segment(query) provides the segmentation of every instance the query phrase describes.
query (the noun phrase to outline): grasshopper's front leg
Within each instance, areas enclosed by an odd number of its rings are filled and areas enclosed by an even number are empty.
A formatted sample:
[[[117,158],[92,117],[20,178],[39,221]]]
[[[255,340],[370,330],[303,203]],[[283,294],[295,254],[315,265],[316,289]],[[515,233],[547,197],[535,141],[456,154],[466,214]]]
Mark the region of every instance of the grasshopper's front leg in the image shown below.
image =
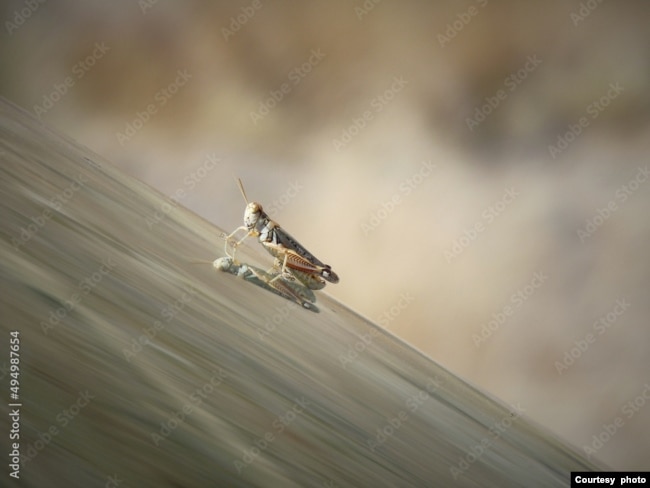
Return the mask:
[[[225,240],[224,249],[225,254],[230,257],[234,260],[237,247],[246,239],[250,236],[254,235],[254,231],[250,231],[246,226],[241,226],[234,230],[231,234],[222,236]],[[228,245],[237,232],[241,230],[246,230],[247,232],[242,239],[241,239],[231,244],[233,251],[232,256],[228,251]]]

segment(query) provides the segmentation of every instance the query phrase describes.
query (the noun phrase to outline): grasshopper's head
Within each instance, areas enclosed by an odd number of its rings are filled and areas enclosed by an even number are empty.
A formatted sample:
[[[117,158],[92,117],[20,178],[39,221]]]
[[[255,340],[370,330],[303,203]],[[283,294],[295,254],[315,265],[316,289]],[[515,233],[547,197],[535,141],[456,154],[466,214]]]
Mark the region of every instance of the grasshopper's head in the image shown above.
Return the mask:
[[[251,231],[255,226],[263,212],[262,206],[256,202],[251,202],[247,204],[244,215],[244,223],[246,227]]]

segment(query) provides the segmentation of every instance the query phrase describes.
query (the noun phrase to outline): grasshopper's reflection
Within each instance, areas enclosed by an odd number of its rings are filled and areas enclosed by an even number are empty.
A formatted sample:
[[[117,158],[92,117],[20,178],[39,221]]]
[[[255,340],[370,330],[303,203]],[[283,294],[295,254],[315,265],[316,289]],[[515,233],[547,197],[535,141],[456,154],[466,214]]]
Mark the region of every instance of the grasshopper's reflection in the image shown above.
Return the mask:
[[[313,304],[316,300],[315,296],[312,290],[301,284],[297,281],[289,282],[282,279],[277,279],[277,274],[270,272],[264,271],[256,267],[243,263],[236,262],[231,256],[218,258],[212,263],[213,267],[221,271],[230,273],[243,279],[248,282],[272,292],[298,304],[304,308],[319,314],[319,309]]]

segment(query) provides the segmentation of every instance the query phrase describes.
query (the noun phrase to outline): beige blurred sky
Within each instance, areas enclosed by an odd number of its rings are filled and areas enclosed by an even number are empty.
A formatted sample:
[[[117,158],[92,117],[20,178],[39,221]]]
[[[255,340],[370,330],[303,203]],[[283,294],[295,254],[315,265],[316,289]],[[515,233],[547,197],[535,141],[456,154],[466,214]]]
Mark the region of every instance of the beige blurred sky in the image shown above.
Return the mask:
[[[72,1],[60,2],[7,2],[2,12],[0,94],[227,231],[241,225],[244,206],[232,176],[242,177],[249,197],[262,203],[278,222],[339,274],[341,282],[325,291],[384,326],[454,372],[510,404],[520,402],[529,416],[616,469],[650,469],[650,459],[649,248],[650,60],[648,56],[650,7],[646,2],[422,2],[270,2]]]

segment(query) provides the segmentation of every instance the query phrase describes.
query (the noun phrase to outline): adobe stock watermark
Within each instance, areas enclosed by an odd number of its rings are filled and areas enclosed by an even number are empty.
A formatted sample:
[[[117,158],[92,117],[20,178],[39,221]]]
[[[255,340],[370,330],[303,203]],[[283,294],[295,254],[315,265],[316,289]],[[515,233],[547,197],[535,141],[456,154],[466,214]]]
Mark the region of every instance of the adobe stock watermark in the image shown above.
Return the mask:
[[[152,8],[158,4],[160,0],[138,0],[138,5],[140,8],[142,15],[146,15],[148,11],[154,9]]]
[[[491,448],[491,447],[514,423],[526,410],[518,403],[512,407],[509,414],[493,424],[489,429],[489,434],[479,442],[472,446],[456,465],[450,467],[450,472],[456,481],[460,475],[464,473]]]
[[[547,274],[543,272],[537,271],[529,282],[511,295],[509,301],[498,311],[492,314],[490,320],[481,325],[480,333],[474,333],[472,338],[477,349],[483,342],[484,343],[522,307],[524,303],[534,295],[544,284],[549,278]]]
[[[304,186],[300,184],[298,180],[290,182],[289,187],[277,198],[273,200],[269,206],[264,208],[266,212],[270,217],[274,217],[294,199],[298,194],[298,193],[304,189]]]
[[[477,0],[478,7],[474,5],[470,6],[467,10],[456,15],[456,19],[452,22],[447,24],[444,34],[437,34],[437,40],[441,47],[446,47],[479,13],[480,9],[484,8],[488,4],[488,0]]]
[[[351,141],[365,129],[374,118],[386,108],[409,83],[403,76],[397,77],[393,78],[392,84],[380,94],[372,98],[369,104],[369,108],[365,110],[358,116],[353,118],[351,124],[342,131],[340,137],[333,139],[332,144],[336,151],[338,152],[345,148]]]
[[[69,185],[59,193],[52,197],[49,202],[50,206],[43,209],[43,211],[37,217],[30,217],[31,223],[26,227],[21,227],[20,232],[20,238],[12,237],[11,241],[15,250],[17,250],[31,240],[47,223],[52,218],[53,214],[52,208],[56,212],[69,202],[88,180],[83,174],[79,173]]]
[[[287,81],[285,81],[275,90],[269,90],[269,96],[259,103],[257,110],[249,113],[252,122],[256,125],[265,117],[298,85],[310,74],[315,67],[319,65],[326,56],[320,49],[312,49],[309,58],[301,64],[291,69],[287,76]]]
[[[263,340],[276,330],[278,326],[285,322],[286,320],[296,308],[299,308],[297,304],[293,302],[287,302],[280,306],[274,307],[275,313],[269,316],[267,315],[265,322],[262,328],[257,328],[258,337]]]
[[[47,430],[38,434],[39,439],[28,445],[20,457],[21,467],[25,467],[28,462],[33,461],[35,457],[51,443],[55,437],[59,435],[73,420],[79,416],[81,412],[92,400],[96,398],[95,395],[86,390],[79,393],[75,401],[67,408],[58,413],[55,418],[56,423],[50,425]]]
[[[311,402],[302,397],[295,400],[294,404],[282,415],[277,417],[272,423],[272,428],[262,436],[255,440],[251,446],[245,450],[240,459],[233,461],[235,467],[240,476],[244,469],[254,462],[284,431],[288,427],[297,419],[299,415],[303,414]]]
[[[428,378],[425,388],[406,398],[405,404],[406,408],[401,410],[387,420],[385,424],[381,427],[376,429],[376,434],[374,440],[369,439],[366,442],[370,450],[373,452],[396,434],[399,429],[410,419],[410,414],[414,414],[430,397],[431,395],[441,387],[441,383],[437,375],[435,379]]]
[[[117,474],[107,475],[106,483],[104,484],[104,488],[117,488],[121,486],[124,482],[124,480],[119,478]]]
[[[46,335],[66,318],[67,315],[103,280],[106,275],[110,274],[118,264],[109,256],[103,260],[101,266],[89,276],[80,281],[78,285],[78,290],[73,293],[68,300],[65,300],[64,304],[55,310],[50,312],[47,321],[40,321],[41,331]]]
[[[630,420],[646,406],[650,401],[650,383],[645,383],[641,392],[632,399],[628,401],[620,408],[620,412],[616,415],[608,422],[602,424],[602,430],[592,436],[591,442],[587,445],[583,445],[583,450],[589,459],[601,449],[625,426],[626,422]]]
[[[444,256],[447,262],[450,262],[461,254],[486,230],[515,200],[521,194],[513,187],[506,188],[501,198],[482,211],[481,218],[475,221],[470,227],[465,229],[460,237],[454,240],[450,249],[444,252]]]
[[[187,304],[191,302],[197,291],[188,285],[184,290],[181,296],[172,303],[166,306],[161,312],[164,321],[155,320],[152,326],[142,329],[142,334],[137,338],[132,340],[129,348],[124,348],[123,353],[127,362],[131,362],[131,359],[137,354],[142,351],[144,346],[151,345],[151,340],[155,338],[160,332],[166,328],[166,324],[170,322],[184,309]]]
[[[596,9],[604,0],[586,0],[588,1],[581,2],[578,10],[571,13],[570,18],[574,26],[574,27],[591,15]]]
[[[558,134],[556,144],[548,146],[549,155],[554,160],[571,145],[596,118],[617,98],[624,92],[624,87],[621,86],[620,82],[610,83],[607,92],[599,98],[591,103],[586,107],[585,114],[580,117],[575,124],[569,124],[566,131],[562,134]]]
[[[162,108],[185,86],[192,76],[186,69],[177,70],[175,79],[165,87],[162,88],[155,93],[151,102],[147,104],[143,110],[138,110],[132,120],[126,123],[123,131],[115,134],[119,144],[123,146],[133,138],[151,119]]]
[[[229,42],[230,38],[240,31],[256,14],[263,6],[261,0],[253,0],[249,5],[242,7],[237,15],[231,17],[227,28],[222,28],[221,31],[225,41]]]
[[[111,48],[104,42],[96,42],[93,51],[83,59],[77,62],[71,69],[71,75],[68,75],[60,82],[55,83],[52,87],[51,91],[42,97],[42,102],[33,106],[34,113],[39,119],[55,106],[58,102],[62,100],[76,84],[80,80],[100,61]]]
[[[189,395],[188,401],[184,404],[182,408],[171,413],[165,421],[161,422],[158,432],[152,432],[151,437],[152,443],[159,448],[161,442],[167,439],[179,426],[183,424],[194,411],[204,403],[202,402],[213,393],[217,387],[221,385],[228,376],[225,371],[220,368],[214,372],[210,380],[205,383]]]
[[[392,214],[395,209],[403,202],[403,197],[407,197],[431,175],[436,167],[436,165],[430,161],[423,161],[417,171],[410,176],[399,183],[398,190],[387,200],[383,202],[377,210],[370,212],[369,218],[360,224],[365,237],[367,236]]]
[[[348,347],[348,351],[344,354],[339,354],[339,360],[343,369],[345,369],[349,363],[356,361],[359,357],[380,334],[382,333],[373,327],[366,333],[361,335],[361,338],[352,345]],[[399,297],[395,304],[381,314],[378,319],[378,323],[385,328],[401,314],[415,298],[409,293],[402,293]]]
[[[25,24],[47,0],[25,0],[22,8],[15,10],[13,14],[12,21],[5,21],[5,27],[10,37],[19,28]]]
[[[631,304],[624,298],[616,300],[610,311],[598,318],[592,325],[593,332],[589,331],[582,338],[575,341],[571,348],[565,352],[561,361],[555,361],[555,368],[559,375],[563,374],[583,356],[587,351],[597,340],[601,336],[607,332],[625,313],[630,308]]]
[[[382,0],[364,0],[361,6],[354,6],[354,11],[357,18],[360,21],[366,16],[373,10],[375,9],[378,4],[382,2]]]
[[[221,159],[217,157],[215,153],[211,153],[206,155],[203,161],[199,167],[183,178],[183,186],[176,189],[168,201],[163,202],[160,207],[154,213],[153,218],[145,217],[146,223],[150,231],[156,225],[161,222],[174,210],[179,206],[181,201],[185,199],[190,192],[218,165],[222,163]]]
[[[536,54],[528,57],[525,64],[518,70],[508,75],[504,80],[504,88],[500,88],[493,96],[486,97],[482,105],[475,107],[473,117],[466,117],[465,121],[468,128],[472,131],[477,127],[504,102],[528,77],[532,73],[542,64],[542,60]]]
[[[582,244],[593,235],[616,212],[620,209],[622,204],[626,202],[647,180],[650,173],[650,169],[647,164],[645,167],[639,167],[635,176],[622,185],[618,187],[614,193],[614,197],[603,207],[597,208],[595,215],[586,219],[584,224],[585,225],[575,230]]]

